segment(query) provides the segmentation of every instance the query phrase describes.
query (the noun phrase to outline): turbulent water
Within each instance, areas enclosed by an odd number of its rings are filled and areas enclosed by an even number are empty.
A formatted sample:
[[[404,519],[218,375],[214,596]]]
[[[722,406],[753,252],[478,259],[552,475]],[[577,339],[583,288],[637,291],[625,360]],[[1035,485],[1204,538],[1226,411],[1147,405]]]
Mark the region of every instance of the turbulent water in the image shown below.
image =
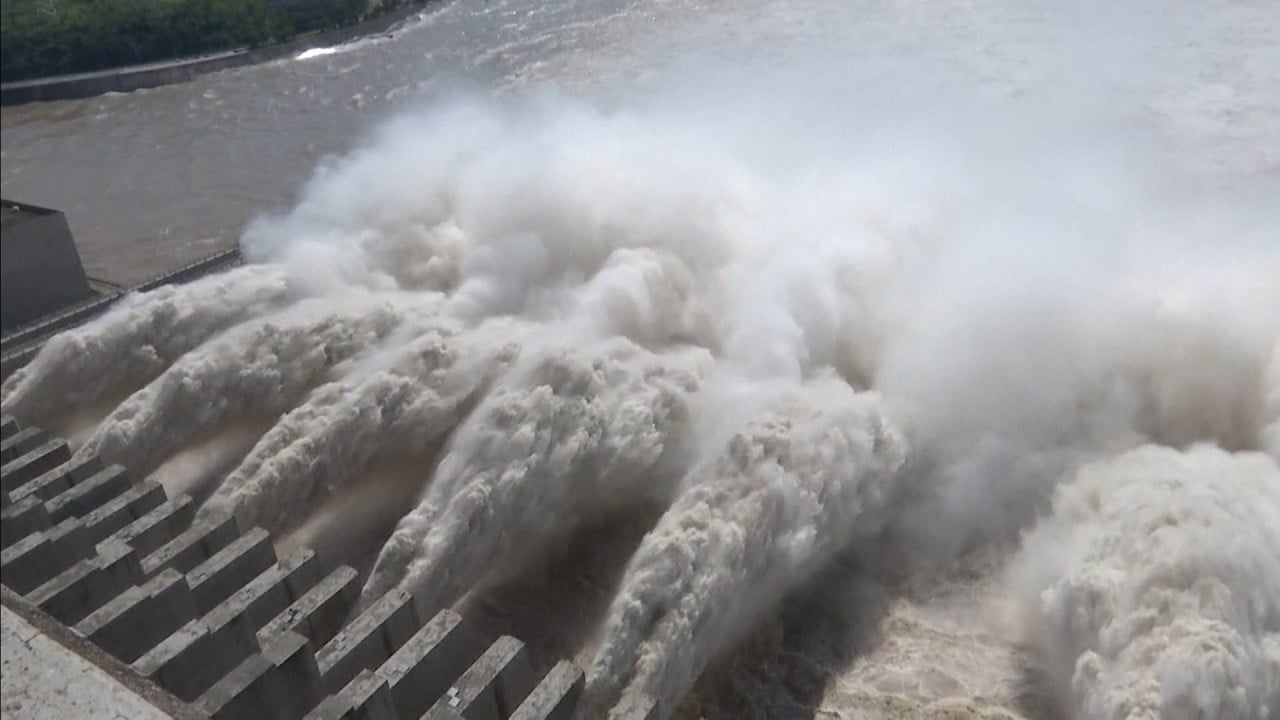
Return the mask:
[[[93,322],[57,338],[3,386],[3,411],[75,434],[79,453],[97,453],[196,494],[204,513],[227,512],[291,539],[344,550],[364,576],[364,604],[395,587],[411,590],[424,613],[450,606],[575,658],[587,672],[587,717],[652,705],[675,717],[1270,718],[1280,712],[1280,202],[1280,12],[1270,3],[748,3],[728,8],[680,3],[456,3],[391,37],[141,94],[5,113],[5,187],[39,187],[42,170],[10,166],[10,153],[75,154],[10,136],[68,131],[99,139],[80,114],[96,105],[113,128],[155,112],[158,125],[208,122],[199,99],[235,97],[220,147],[251,154],[275,127],[281,139],[253,163],[211,152],[212,182],[257,189],[274,204],[328,150],[290,208],[272,212],[234,192],[214,196],[251,221],[240,237],[246,268],[127,299]],[[355,81],[385,123],[333,109],[314,130],[281,104],[341,97]],[[453,62],[475,65],[469,89],[447,89],[430,75]],[[183,209],[187,239],[225,227]],[[185,121],[159,114],[181,97],[193,103]]]

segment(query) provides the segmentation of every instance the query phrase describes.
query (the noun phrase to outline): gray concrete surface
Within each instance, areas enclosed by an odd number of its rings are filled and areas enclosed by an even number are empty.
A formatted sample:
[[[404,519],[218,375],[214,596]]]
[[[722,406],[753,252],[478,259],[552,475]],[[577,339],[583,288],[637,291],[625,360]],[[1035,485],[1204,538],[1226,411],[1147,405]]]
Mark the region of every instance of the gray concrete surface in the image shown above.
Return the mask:
[[[94,297],[83,268],[65,216],[59,211],[6,201],[1,201],[3,236],[0,248],[0,327],[6,332],[50,314]]]
[[[82,718],[86,720],[160,720],[170,717],[109,676],[96,666],[41,633],[33,626],[5,607],[0,607],[0,711],[6,720],[44,720],[50,718]]]

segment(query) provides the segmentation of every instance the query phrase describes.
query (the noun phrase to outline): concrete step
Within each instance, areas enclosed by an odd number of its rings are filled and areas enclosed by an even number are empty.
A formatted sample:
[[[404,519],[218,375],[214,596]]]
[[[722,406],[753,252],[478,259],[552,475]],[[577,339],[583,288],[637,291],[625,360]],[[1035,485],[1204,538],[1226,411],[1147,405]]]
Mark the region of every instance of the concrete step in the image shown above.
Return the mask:
[[[584,673],[570,661],[560,661],[548,672],[510,716],[510,720],[571,720],[581,697],[584,686]]]
[[[96,473],[102,469],[102,462],[96,456],[77,459],[73,459],[54,468],[15,489],[11,494],[13,501],[18,501],[29,495],[34,495],[42,500],[49,500]]]
[[[377,668],[414,634],[422,624],[417,619],[412,597],[409,593],[399,590],[392,590],[374,602],[336,634],[316,655],[324,686],[328,692],[338,692],[363,669]]]
[[[364,668],[341,692],[326,697],[319,705],[306,715],[306,720],[398,720],[399,716],[393,705],[387,681],[381,674]]]
[[[101,545],[96,555],[82,560],[27,595],[27,600],[67,625],[73,625],[121,593],[138,584],[143,579],[139,560],[134,549],[120,541]]]
[[[7,440],[18,432],[19,428],[15,419],[11,416],[5,415],[0,420],[0,442]]]
[[[0,486],[12,498],[17,489],[45,473],[58,467],[70,460],[70,452],[65,442],[54,439],[49,439],[43,443],[22,453],[13,459],[5,462],[0,468]]]
[[[243,615],[261,638],[261,632],[267,624],[293,602],[304,596],[319,580],[322,572],[320,564],[312,550],[302,548],[270,567],[242,587],[235,589],[235,596],[244,600]],[[264,647],[271,643],[260,640],[259,645]]]
[[[506,720],[538,682],[539,676],[528,651],[523,642],[508,636],[502,636],[495,641],[462,675],[437,703],[446,705],[468,720]]]
[[[77,632],[124,662],[130,664],[196,616],[195,604],[183,575],[174,570],[165,570],[142,585],[128,589],[80,621],[74,628]]]
[[[293,555],[287,561],[265,571],[202,616],[189,622],[135,661],[132,667],[182,699],[193,700],[206,691],[247,657],[265,646],[258,644],[257,631],[287,605],[308,579],[318,575],[313,554],[308,550]],[[290,585],[299,590],[290,591]]]
[[[184,531],[145,557],[142,564],[144,573],[150,576],[163,569],[171,567],[187,573],[232,542],[239,534],[234,519],[229,514],[202,518],[196,521]]]
[[[69,461],[69,448],[36,428],[23,429],[6,420],[3,508],[0,512],[2,582],[30,603],[123,662],[124,671],[183,701],[193,717],[354,718],[389,720],[429,717],[441,720],[539,720],[571,717],[583,688],[582,672],[562,661],[543,676],[519,639],[503,636],[490,644],[448,609],[423,622],[412,596],[393,590],[347,621],[359,594],[358,573],[350,567],[323,568],[313,551],[303,548],[278,561],[268,532],[254,527],[241,535],[231,516],[195,517],[195,502],[184,494],[168,500],[155,482],[130,483],[122,466],[103,467],[95,457]],[[656,705],[637,707],[636,719],[656,719]]]
[[[286,632],[296,632],[307,638],[312,651],[317,652],[338,632],[345,617],[356,601],[359,591],[356,571],[348,566],[339,566],[321,581],[302,595],[259,630],[258,637],[261,644],[265,646],[275,637]]]
[[[416,632],[375,670],[363,669],[340,690],[324,700],[308,717],[317,720],[324,718],[364,718],[371,720],[420,717],[451,689],[456,679],[475,663],[485,645],[455,612],[446,610],[439,613]]]
[[[245,660],[201,696],[194,704],[197,711],[217,720],[240,720],[244,718],[269,717],[281,720],[297,720],[313,707],[320,696],[319,677],[314,656],[309,650],[306,638],[294,633],[285,633],[269,646]]]
[[[33,533],[3,550],[0,554],[0,580],[17,593],[25,595],[61,573],[79,561],[90,556],[93,551],[81,522],[77,519],[69,519],[46,530]]]
[[[6,548],[36,532],[49,529],[52,524],[43,501],[36,497],[29,496],[0,510],[0,548]]]
[[[195,510],[194,503],[188,495],[178,495],[156,507],[112,535],[133,547],[144,556],[155,551],[176,537],[192,523]]]
[[[165,502],[165,493],[163,488],[155,482],[147,481],[130,487],[84,516],[85,528],[93,542],[99,543],[141,518]]]
[[[435,704],[441,703],[453,707],[449,697],[468,674],[484,650],[486,643],[453,612],[446,610],[440,612],[417,633],[387,662],[378,671],[387,681],[393,703],[400,717],[420,717]],[[475,696],[485,694],[484,689],[475,687]]]
[[[195,598],[197,609],[203,613],[210,611],[224,599],[244,586],[276,562],[276,557],[267,532],[260,528],[254,528],[187,573],[187,580]]]
[[[52,520],[56,523],[71,517],[83,517],[110,500],[125,492],[131,485],[123,467],[114,464],[96,473],[48,501],[46,505]]]
[[[0,442],[0,466],[9,462],[50,440],[50,436],[42,430],[32,427],[28,427],[17,431]]]

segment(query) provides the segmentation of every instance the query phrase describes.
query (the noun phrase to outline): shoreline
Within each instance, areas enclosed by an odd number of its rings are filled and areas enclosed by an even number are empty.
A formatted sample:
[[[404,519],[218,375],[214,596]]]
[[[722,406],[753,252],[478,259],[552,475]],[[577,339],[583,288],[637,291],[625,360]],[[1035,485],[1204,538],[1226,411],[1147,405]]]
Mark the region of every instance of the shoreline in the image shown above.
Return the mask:
[[[283,42],[256,48],[241,48],[215,53],[83,73],[45,77],[0,84],[0,106],[87,98],[114,92],[122,93],[189,81],[206,74],[267,62],[316,47],[329,46],[383,33],[399,22],[425,11],[428,5],[413,3],[349,26],[302,36]]]

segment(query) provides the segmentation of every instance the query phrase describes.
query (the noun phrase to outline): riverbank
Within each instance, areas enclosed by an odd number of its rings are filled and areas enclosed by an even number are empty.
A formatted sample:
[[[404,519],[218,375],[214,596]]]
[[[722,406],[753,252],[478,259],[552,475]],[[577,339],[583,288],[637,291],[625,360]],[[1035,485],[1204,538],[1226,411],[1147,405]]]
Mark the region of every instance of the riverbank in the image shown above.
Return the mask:
[[[386,32],[399,22],[425,11],[421,4],[411,4],[356,24],[324,32],[302,36],[281,43],[255,48],[242,48],[224,52],[91,72],[47,77],[0,84],[0,105],[7,106],[33,102],[75,99],[115,92],[127,92],[188,81],[205,74],[271,61],[313,48],[324,47]]]

